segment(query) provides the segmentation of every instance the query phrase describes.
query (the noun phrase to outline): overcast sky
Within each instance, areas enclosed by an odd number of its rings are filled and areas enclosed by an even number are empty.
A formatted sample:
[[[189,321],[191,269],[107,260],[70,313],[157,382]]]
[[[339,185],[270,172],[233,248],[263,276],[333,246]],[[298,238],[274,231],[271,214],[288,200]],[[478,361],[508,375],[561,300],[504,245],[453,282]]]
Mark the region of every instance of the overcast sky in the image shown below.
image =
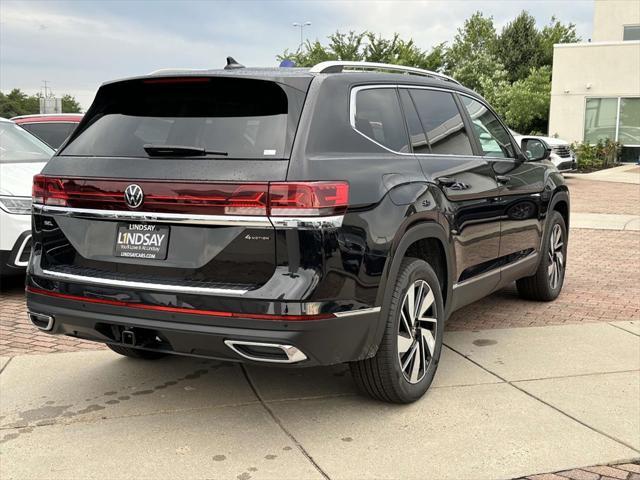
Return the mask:
[[[106,80],[140,74],[167,67],[210,68],[222,67],[226,56],[231,55],[243,64],[253,66],[276,66],[275,56],[286,48],[295,50],[299,42],[299,30],[291,26],[294,21],[310,21],[313,25],[305,29],[305,38],[323,40],[334,31],[369,30],[388,36],[397,31],[404,38],[413,38],[420,48],[427,49],[440,42],[452,40],[458,27],[477,9],[493,17],[498,30],[526,8],[542,26],[554,15],[563,21],[575,23],[584,40],[590,37],[593,12],[593,0],[480,0],[382,1],[213,1],[128,0],[24,1],[1,0],[0,5],[0,89],[5,92],[17,86],[31,94],[41,90],[43,80],[47,80],[56,94],[68,93],[75,95],[85,109],[90,105],[97,87]]]

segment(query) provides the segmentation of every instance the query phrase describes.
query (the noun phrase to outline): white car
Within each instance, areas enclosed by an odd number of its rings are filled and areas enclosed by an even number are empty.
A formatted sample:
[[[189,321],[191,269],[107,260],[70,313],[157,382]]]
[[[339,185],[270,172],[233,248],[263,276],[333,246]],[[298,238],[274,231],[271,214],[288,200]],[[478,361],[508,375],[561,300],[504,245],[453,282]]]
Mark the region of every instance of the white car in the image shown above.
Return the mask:
[[[33,176],[39,173],[54,152],[51,148],[37,138],[9,120],[0,118],[0,275],[23,274],[29,258],[31,247],[31,193]]]
[[[551,149],[550,161],[553,163],[560,172],[571,172],[577,170],[577,161],[575,153],[571,148],[569,142],[557,138],[533,135],[523,135],[512,130],[510,130],[516,141],[520,145],[522,138],[535,138],[540,139],[547,143]]]

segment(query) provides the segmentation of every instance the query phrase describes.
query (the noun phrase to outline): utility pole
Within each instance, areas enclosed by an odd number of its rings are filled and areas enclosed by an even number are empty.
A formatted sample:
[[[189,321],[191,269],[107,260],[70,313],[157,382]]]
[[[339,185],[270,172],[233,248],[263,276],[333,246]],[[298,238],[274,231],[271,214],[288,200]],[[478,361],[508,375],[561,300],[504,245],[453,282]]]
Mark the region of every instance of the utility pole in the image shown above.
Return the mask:
[[[297,50],[301,51],[302,49],[303,44],[304,40],[303,37],[303,33],[304,27],[309,26],[311,26],[311,22],[307,21],[305,22],[294,22],[292,25],[295,27],[300,29],[300,40],[299,49]]]
[[[44,95],[45,99],[47,96],[47,92],[48,86],[47,87],[48,81],[46,80],[42,80],[44,87]]]

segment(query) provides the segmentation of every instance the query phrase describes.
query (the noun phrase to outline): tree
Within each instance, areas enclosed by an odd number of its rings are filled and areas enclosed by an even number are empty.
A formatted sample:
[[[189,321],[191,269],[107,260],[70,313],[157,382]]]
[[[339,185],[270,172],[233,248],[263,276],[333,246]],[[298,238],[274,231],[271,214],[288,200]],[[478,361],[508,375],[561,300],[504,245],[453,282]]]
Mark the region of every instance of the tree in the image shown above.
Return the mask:
[[[74,97],[68,94],[64,94],[61,99],[62,107],[62,113],[81,113],[81,106]]]
[[[551,83],[551,69],[548,65],[537,68],[531,68],[528,75],[524,79],[518,80],[512,84],[505,80],[495,83],[484,81],[483,88],[485,92],[485,97],[510,127],[519,132],[525,134],[536,132],[547,132],[547,127],[550,101]]]
[[[459,28],[453,42],[448,50],[446,54],[446,71],[451,74],[475,56],[482,53],[487,58],[495,55],[496,51],[496,47],[497,37],[492,17],[484,17],[481,12],[475,12],[469,19],[465,20],[463,27]]]
[[[368,31],[357,33],[351,31],[346,34],[337,32],[330,36],[328,45],[324,46],[317,40],[313,42],[307,41],[300,50],[293,52],[286,50],[276,58],[280,61],[287,59],[292,60],[297,66],[309,67],[321,62],[330,60],[363,61],[405,65],[432,70],[439,70],[443,68],[446,47],[444,43],[436,45],[429,52],[422,50],[416,46],[413,40],[402,40],[397,33],[391,38],[385,38]]]
[[[552,66],[553,52],[553,45],[559,43],[575,43],[582,40],[576,33],[575,24],[571,23],[565,25],[558,21],[554,15],[547,26],[543,27],[539,34],[539,66],[545,65]]]
[[[9,118],[20,115],[36,114],[40,112],[40,98],[42,98],[42,94],[38,93],[34,95],[28,95],[19,89],[12,89],[8,94],[0,93],[0,117]],[[66,94],[62,98],[62,111],[65,113],[79,113],[82,107],[72,95]]]
[[[452,44],[446,53],[446,72],[467,87],[484,94],[484,86],[498,83],[504,80],[507,75],[503,65],[496,54],[497,44],[497,37],[492,17],[484,17],[482,13],[477,12],[464,22],[463,27],[459,28]]]
[[[508,73],[508,77],[511,82],[527,77],[530,69],[540,65],[541,49],[540,47],[541,41],[539,33],[536,27],[535,18],[525,11],[522,11],[515,19],[504,27],[496,42],[498,57]]]

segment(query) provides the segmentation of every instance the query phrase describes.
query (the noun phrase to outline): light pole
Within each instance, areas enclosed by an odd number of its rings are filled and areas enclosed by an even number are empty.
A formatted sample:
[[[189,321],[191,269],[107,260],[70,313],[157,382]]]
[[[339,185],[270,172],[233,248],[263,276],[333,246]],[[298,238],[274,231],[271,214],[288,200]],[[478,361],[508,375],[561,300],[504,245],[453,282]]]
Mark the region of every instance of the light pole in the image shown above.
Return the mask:
[[[307,21],[305,22],[295,22],[291,25],[300,29],[300,38],[299,51],[303,50],[302,49],[303,41],[303,31],[304,27],[309,26],[311,26],[311,22]]]

